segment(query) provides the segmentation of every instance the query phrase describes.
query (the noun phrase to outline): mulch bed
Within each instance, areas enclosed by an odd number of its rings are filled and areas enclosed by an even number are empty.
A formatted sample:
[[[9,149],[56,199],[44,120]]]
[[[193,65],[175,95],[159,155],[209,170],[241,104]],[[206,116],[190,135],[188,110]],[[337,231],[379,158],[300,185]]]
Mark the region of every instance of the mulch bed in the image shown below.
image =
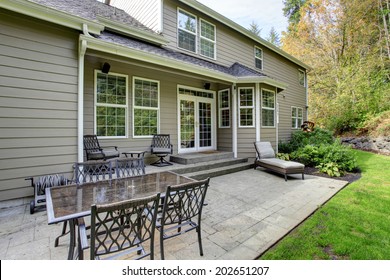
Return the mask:
[[[327,174],[319,172],[317,168],[309,167],[305,167],[305,174],[323,177],[333,179],[347,181],[350,183],[351,183],[361,178],[361,174],[360,172],[356,173],[346,173],[344,176],[340,177],[332,177]]]

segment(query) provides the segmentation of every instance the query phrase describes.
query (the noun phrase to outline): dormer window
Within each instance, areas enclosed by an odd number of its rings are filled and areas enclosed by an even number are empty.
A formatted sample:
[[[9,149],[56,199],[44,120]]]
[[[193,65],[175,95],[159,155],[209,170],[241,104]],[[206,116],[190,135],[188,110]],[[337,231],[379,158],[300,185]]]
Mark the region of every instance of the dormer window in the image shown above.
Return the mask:
[[[263,52],[261,48],[255,46],[254,53],[255,51],[255,67],[260,70],[263,70]]]
[[[197,30],[197,17],[191,14],[180,9],[178,9],[178,47],[196,53]]]
[[[200,21],[200,54],[209,58],[215,59],[215,50],[216,34],[215,29],[216,31],[215,25],[212,24],[202,19]]]

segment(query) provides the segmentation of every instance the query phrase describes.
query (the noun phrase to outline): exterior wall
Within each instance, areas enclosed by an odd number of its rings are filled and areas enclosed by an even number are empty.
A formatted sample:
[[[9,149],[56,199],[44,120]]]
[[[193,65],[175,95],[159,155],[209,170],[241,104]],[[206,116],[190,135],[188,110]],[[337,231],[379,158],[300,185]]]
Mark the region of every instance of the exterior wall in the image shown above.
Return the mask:
[[[85,66],[84,117],[84,134],[90,134],[94,132],[94,70],[101,68],[102,63],[106,61],[111,64],[110,72],[124,75],[128,75],[128,139],[104,139],[100,140],[102,146],[112,145],[116,145],[121,152],[128,150],[141,150],[150,151],[151,137],[139,138],[133,138],[132,123],[132,110],[133,106],[132,93],[132,77],[138,77],[160,81],[160,133],[166,134],[170,134],[174,150],[174,154],[177,154],[178,148],[178,125],[177,88],[178,84],[180,85],[198,88],[203,88],[204,79],[187,76],[180,76],[180,74],[175,72],[168,72],[165,70],[159,70],[150,65],[154,69],[138,66],[137,62],[124,58],[117,58],[113,57],[105,59],[98,58],[96,55],[101,55],[96,53],[89,51],[89,56],[87,51]],[[146,162],[150,162],[155,159],[148,152]],[[216,90],[214,87],[210,90]]]
[[[72,163],[77,160],[77,64],[78,34],[69,30],[0,9],[0,141],[0,200],[4,200],[31,195],[33,190],[30,186],[30,181],[25,181],[26,177],[36,176],[53,173],[71,171]]]
[[[158,32],[162,31],[161,20],[161,10],[162,0],[126,0],[124,6],[125,7],[120,7],[124,10],[130,15],[142,23],[146,26],[155,31]]]

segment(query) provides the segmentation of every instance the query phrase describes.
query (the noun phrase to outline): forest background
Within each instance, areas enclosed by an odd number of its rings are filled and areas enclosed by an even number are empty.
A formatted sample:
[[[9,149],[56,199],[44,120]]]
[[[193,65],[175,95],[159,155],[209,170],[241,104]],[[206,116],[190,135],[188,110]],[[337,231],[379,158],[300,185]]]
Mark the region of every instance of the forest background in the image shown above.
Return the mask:
[[[367,127],[374,126],[378,134],[385,135],[390,134],[390,40],[389,36],[390,22],[390,0],[284,0],[284,14],[288,19],[289,25],[287,31],[282,33],[280,40],[277,34],[270,34],[267,39],[274,43],[279,44],[282,49],[306,63],[312,68],[308,72],[309,104],[309,120],[313,121],[318,125],[332,131],[338,135],[351,132],[356,133],[367,131]]]

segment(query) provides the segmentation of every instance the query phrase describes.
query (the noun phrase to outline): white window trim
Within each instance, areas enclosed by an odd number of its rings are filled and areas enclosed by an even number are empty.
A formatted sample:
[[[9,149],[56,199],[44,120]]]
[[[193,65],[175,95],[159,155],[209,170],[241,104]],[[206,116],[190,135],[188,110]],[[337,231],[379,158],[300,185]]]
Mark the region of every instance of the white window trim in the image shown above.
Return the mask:
[[[153,135],[144,135],[138,136],[140,135],[135,135],[135,131],[134,126],[135,122],[134,113],[135,109],[156,110],[157,112],[157,133],[160,133],[160,81],[146,78],[133,76],[132,81],[132,137],[136,139],[145,138],[149,139],[153,137]],[[158,106],[157,108],[153,107],[135,106],[135,80],[139,80],[146,81],[154,82],[158,84]]]
[[[306,79],[306,72],[304,70],[300,69],[298,69],[299,73],[298,71],[298,81],[299,85],[303,86],[304,87],[306,87],[307,82]],[[303,85],[300,83],[300,73],[304,74],[303,75]]]
[[[238,90],[238,122],[239,128],[253,128],[256,126],[255,113],[255,91],[254,87],[239,87]],[[252,95],[252,106],[241,106],[240,103],[240,90],[242,89],[251,89],[253,94]],[[243,109],[252,109],[252,115],[253,125],[249,126],[242,126],[241,123],[241,117],[240,110]]]
[[[254,51],[255,63],[255,67],[256,69],[263,70],[264,68],[264,62],[263,55],[264,57],[263,49],[257,46],[254,46]],[[261,60],[262,64],[262,68],[258,68],[256,65],[256,59],[257,59]],[[256,49],[262,50],[261,51],[261,58],[257,56],[256,55]]]
[[[98,103],[97,100],[97,74],[103,72],[100,70],[95,70],[94,73],[94,121],[93,119],[94,125],[94,133],[96,136],[97,132],[97,122],[96,118],[97,114],[97,106],[115,107],[124,108],[125,108],[125,136],[98,136],[99,139],[121,139],[128,138],[128,113],[129,115],[128,102],[129,99],[128,94],[128,75],[111,72],[110,71],[109,75],[116,76],[125,77],[126,81],[126,104],[124,105],[116,104],[118,105],[103,103]]]
[[[207,21],[202,18],[200,18],[199,23],[199,55],[200,55],[209,59],[217,60],[216,59],[216,48],[217,40],[216,42],[217,37],[217,33],[216,25],[213,24],[208,21]],[[207,41],[212,42],[214,45],[214,57],[211,57],[201,54],[201,39],[203,39]],[[214,28],[214,40],[211,40],[207,38],[202,36],[201,31],[202,25],[202,21],[213,26]]]
[[[264,128],[275,128],[276,126],[276,112],[277,114],[276,108],[277,104],[276,103],[276,95],[275,91],[270,90],[266,89],[262,89],[261,94],[261,116],[262,114],[262,110],[264,109],[269,110],[273,110],[274,112],[274,125],[272,126],[264,126],[262,120],[261,123],[261,127]],[[266,92],[273,93],[274,97],[274,106],[273,108],[269,107],[264,107],[263,104],[263,93]]]
[[[179,30],[179,29],[190,34],[195,35],[195,52],[192,51],[184,48],[181,48],[179,45],[179,32],[177,32],[177,48],[191,53],[198,53],[198,17],[195,15],[185,10],[178,7],[177,10],[177,30]],[[195,19],[196,24],[195,27],[195,33],[192,32],[187,30],[187,29],[180,28],[179,23],[179,15],[180,11],[181,11],[194,17]]]
[[[294,121],[295,126],[290,128],[295,129],[300,129],[300,127],[297,127],[297,120],[300,119],[302,119],[302,124],[303,122],[303,108],[301,107],[291,106],[291,118],[294,119],[295,123]],[[298,116],[298,111],[299,109],[302,110],[302,117],[300,118]],[[297,111],[297,117],[293,117],[293,110],[296,109]]]
[[[219,128],[230,128],[230,122],[231,124],[230,116],[231,118],[230,101],[230,89],[226,89],[218,91],[218,102],[219,116]],[[224,111],[227,110],[229,111],[229,126],[223,126],[222,123],[222,111]],[[227,92],[228,96],[228,103],[229,103],[228,107],[221,107],[221,96],[223,92]]]

